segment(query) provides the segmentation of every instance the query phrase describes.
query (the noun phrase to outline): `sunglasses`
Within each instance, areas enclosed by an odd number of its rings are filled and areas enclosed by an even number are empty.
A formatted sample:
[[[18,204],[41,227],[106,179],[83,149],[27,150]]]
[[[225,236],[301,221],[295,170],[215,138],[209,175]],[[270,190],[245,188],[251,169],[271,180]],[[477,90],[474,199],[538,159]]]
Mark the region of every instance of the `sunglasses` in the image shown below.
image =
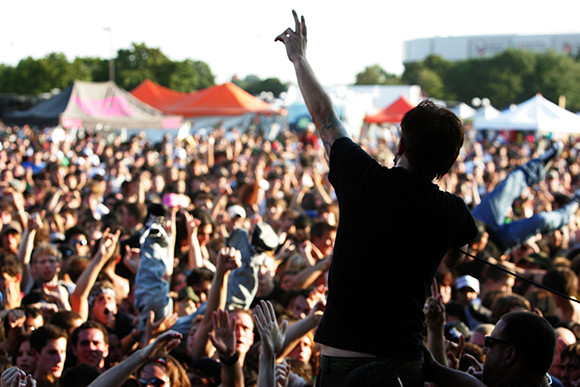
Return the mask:
[[[143,387],[151,386],[156,387],[163,387],[166,383],[167,382],[162,379],[156,378],[153,378],[149,379],[139,379],[138,381],[140,386]]]
[[[484,338],[484,347],[485,347],[489,348],[495,344],[504,344],[510,346],[512,346],[509,342],[489,336],[486,335]]]
[[[84,246],[88,245],[88,241],[86,240],[70,240],[69,242],[72,244],[77,245],[75,244],[79,244],[83,246]]]

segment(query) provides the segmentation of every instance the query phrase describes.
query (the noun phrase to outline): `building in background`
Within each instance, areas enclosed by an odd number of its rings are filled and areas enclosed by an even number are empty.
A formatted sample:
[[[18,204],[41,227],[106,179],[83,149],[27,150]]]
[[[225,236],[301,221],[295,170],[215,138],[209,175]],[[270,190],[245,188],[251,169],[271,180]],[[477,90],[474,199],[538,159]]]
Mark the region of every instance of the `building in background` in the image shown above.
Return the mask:
[[[580,53],[580,33],[574,34],[530,35],[493,35],[446,37],[439,37],[416,39],[404,42],[403,47],[403,63],[409,63],[422,61],[432,54],[439,55],[447,60],[458,61],[475,58],[491,57],[510,48],[528,50],[535,52],[544,52],[550,50],[575,56]]]

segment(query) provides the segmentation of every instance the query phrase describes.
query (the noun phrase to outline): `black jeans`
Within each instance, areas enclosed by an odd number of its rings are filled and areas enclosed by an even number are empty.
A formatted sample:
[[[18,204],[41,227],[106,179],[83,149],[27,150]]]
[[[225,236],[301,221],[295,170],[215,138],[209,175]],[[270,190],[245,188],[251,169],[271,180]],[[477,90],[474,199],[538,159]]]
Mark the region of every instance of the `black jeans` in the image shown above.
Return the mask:
[[[322,356],[320,369],[316,381],[316,387],[342,387],[349,374],[356,369],[364,365],[375,362],[385,362],[396,372],[404,387],[424,387],[423,372],[423,360],[413,361],[402,361],[394,359],[374,358],[360,358],[338,357]]]

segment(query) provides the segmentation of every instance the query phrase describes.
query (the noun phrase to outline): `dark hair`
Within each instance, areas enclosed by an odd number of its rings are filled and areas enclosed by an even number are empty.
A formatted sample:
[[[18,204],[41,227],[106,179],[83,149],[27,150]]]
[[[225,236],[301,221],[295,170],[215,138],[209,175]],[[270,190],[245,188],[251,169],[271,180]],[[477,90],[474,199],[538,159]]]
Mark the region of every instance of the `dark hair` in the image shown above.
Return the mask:
[[[1,262],[2,262],[0,268],[0,273],[5,273],[11,277],[14,277],[19,274],[23,274],[23,268],[17,257],[13,254],[9,254],[4,256]]]
[[[48,340],[56,340],[61,338],[68,339],[68,334],[61,328],[55,325],[47,324],[32,332],[30,339],[30,343],[31,349],[33,349],[40,354],[42,350],[47,344]]]
[[[485,272],[485,281],[490,279],[494,282],[498,282],[506,279],[513,276],[506,272],[495,267],[488,266]],[[497,267],[514,272],[516,267],[510,262],[501,262],[496,265]]]
[[[294,224],[296,228],[297,229],[301,229],[303,230],[308,228],[311,226],[311,222],[310,218],[306,215],[300,215],[294,220]]]
[[[128,214],[133,215],[138,223],[142,223],[145,221],[147,214],[147,208],[144,204],[136,202],[126,202],[124,205],[126,210]]]
[[[556,336],[553,328],[546,319],[533,313],[527,312],[513,312],[505,315],[500,320],[503,324],[502,339],[505,340],[515,347],[520,358],[520,363],[524,372],[528,372],[531,375],[544,375],[550,368],[554,358],[556,346]]]
[[[103,333],[104,339],[105,344],[109,345],[109,337],[108,332],[105,326],[100,323],[95,321],[89,320],[78,327],[74,330],[71,336],[71,342],[73,347],[77,345],[80,333],[80,332],[91,329],[98,329]]]
[[[416,176],[430,180],[439,179],[447,173],[457,158],[464,141],[465,135],[463,125],[456,115],[446,108],[440,107],[428,100],[424,100],[417,106],[406,113],[403,118],[401,124],[402,139],[405,147],[404,152],[409,162],[409,172]]]
[[[325,232],[337,231],[337,227],[331,225],[326,222],[322,221],[318,221],[311,225],[310,234],[311,238],[317,237],[318,238],[322,237]]]
[[[65,235],[66,241],[69,241],[73,236],[78,235],[84,235],[87,240],[89,240],[89,235],[87,231],[83,227],[79,226],[74,226],[72,227],[66,231]]]
[[[568,359],[572,361],[572,363],[576,365],[576,366],[580,365],[580,341],[570,345],[563,350],[560,355],[561,361],[565,360],[563,359]]]
[[[67,332],[69,332],[71,328],[75,327],[74,321],[78,320],[82,320],[81,316],[78,312],[70,310],[72,311],[61,311],[57,312],[50,317],[49,323],[58,326]]]
[[[101,370],[97,367],[93,365],[83,363],[74,366],[65,370],[58,382],[59,387],[86,387],[91,384],[94,380],[100,376]]]
[[[556,308],[554,300],[550,292],[546,290],[542,289],[536,289],[526,294],[526,297],[530,303],[532,310],[537,308],[541,311],[543,316],[554,315],[556,312]]]
[[[494,300],[491,308],[492,314],[489,322],[494,324],[503,316],[509,313],[515,308],[522,308],[531,311],[531,307],[529,301],[521,295],[517,294],[503,294]]]
[[[30,335],[25,334],[18,337],[14,342],[11,347],[10,351],[10,355],[12,359],[14,365],[16,365],[17,360],[19,356],[18,355],[20,347],[24,342],[29,342],[30,340]]]
[[[206,268],[195,268],[190,274],[187,279],[187,285],[192,286],[200,284],[205,281],[209,281],[209,282],[213,281],[213,279],[214,275],[212,271]]]
[[[574,272],[570,268],[564,267],[557,267],[553,269],[548,271],[543,278],[542,283],[545,287],[546,286],[551,289],[559,292],[569,296],[577,296],[578,282],[578,278]]]
[[[12,367],[12,363],[10,358],[9,355],[6,350],[2,349],[0,349],[0,373],[2,373],[9,368]]]

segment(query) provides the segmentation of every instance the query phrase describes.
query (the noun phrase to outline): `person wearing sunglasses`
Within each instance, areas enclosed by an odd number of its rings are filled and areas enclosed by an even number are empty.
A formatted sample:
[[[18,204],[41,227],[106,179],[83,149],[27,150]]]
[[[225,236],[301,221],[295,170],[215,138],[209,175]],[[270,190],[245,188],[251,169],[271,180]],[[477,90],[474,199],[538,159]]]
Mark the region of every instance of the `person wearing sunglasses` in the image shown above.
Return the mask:
[[[556,336],[553,328],[547,320],[533,313],[521,311],[506,314],[501,318],[490,335],[485,336],[484,342],[485,362],[483,366],[469,356],[470,361],[473,365],[469,372],[480,378],[487,387],[530,386],[544,386],[546,381],[551,379],[547,374],[553,361],[556,347]]]
[[[147,361],[139,370],[137,380],[140,386],[141,387],[190,387],[190,382],[185,370],[177,360],[170,355],[160,358]]]
[[[155,341],[143,348],[137,351],[114,367],[106,371],[90,384],[89,387],[120,387],[135,371],[138,384],[142,387],[191,387],[190,383],[185,370],[173,357],[169,355],[170,351],[178,346],[182,337],[180,333],[173,331],[169,331],[157,337]]]
[[[65,235],[66,237],[67,243],[74,247],[76,254],[81,257],[88,257],[90,253],[91,247],[87,236],[87,232],[82,228],[78,226],[75,226],[68,230]]]

